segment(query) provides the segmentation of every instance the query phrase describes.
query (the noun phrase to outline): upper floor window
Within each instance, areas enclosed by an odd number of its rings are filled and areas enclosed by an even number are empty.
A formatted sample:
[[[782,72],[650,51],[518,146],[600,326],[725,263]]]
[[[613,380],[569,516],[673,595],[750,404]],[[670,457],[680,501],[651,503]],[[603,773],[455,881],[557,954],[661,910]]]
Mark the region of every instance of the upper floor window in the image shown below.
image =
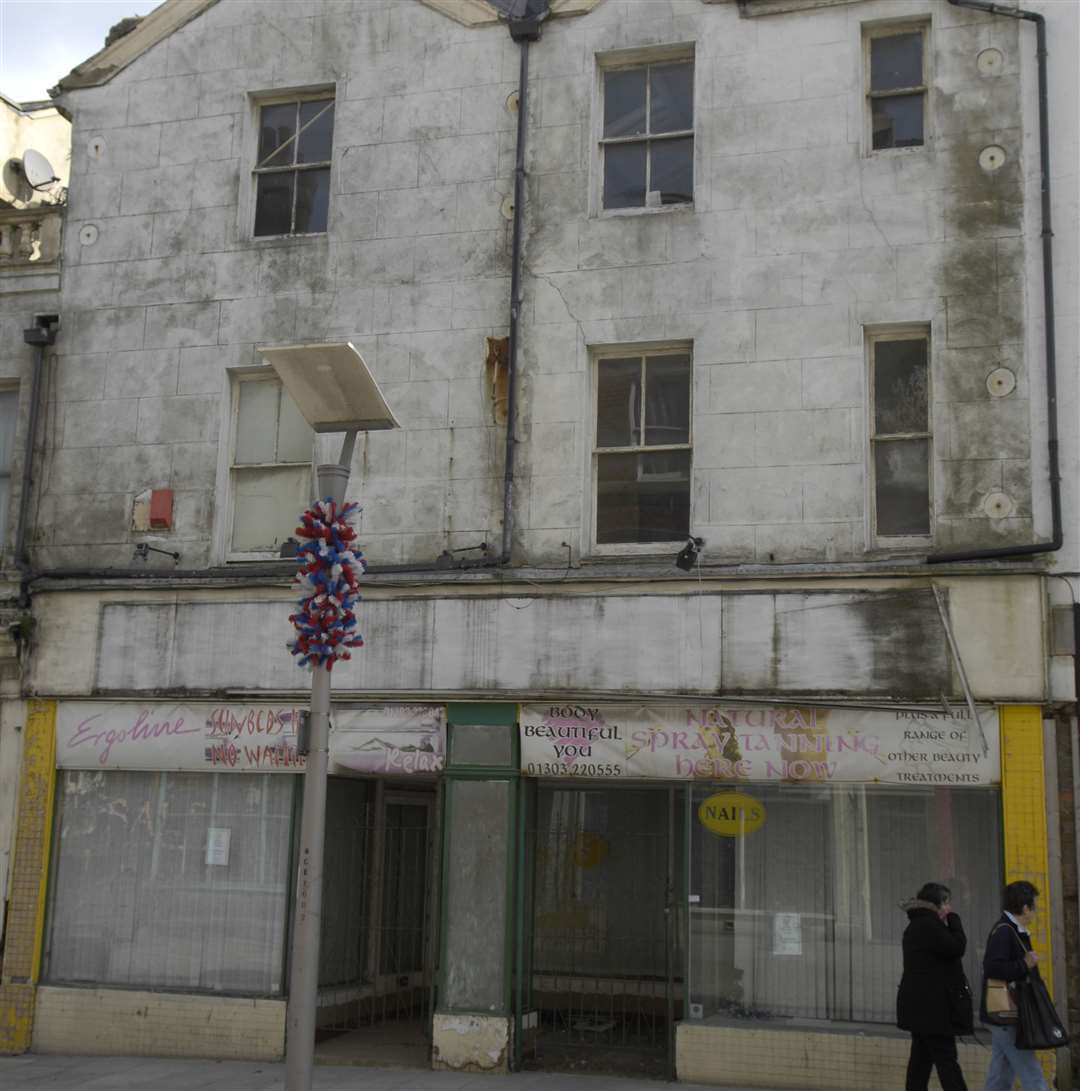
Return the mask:
[[[926,60],[926,26],[910,26],[902,28],[874,28],[866,37],[867,65],[867,97],[869,109],[870,145],[873,150],[920,146],[925,143],[925,122],[927,91]]]
[[[694,105],[693,100],[694,67],[692,59],[602,70],[603,121],[601,143],[602,169],[602,207],[606,209],[640,208],[693,202]]]
[[[313,494],[312,466],[314,434],[277,378],[259,375],[242,375],[235,384],[230,477],[231,502],[229,510],[228,553],[234,559],[277,557],[283,543],[292,536],[302,513],[308,506]]]
[[[324,233],[327,229],[330,191],[330,174],[334,119],[334,99],[324,97],[263,104],[259,109],[259,136],[255,175],[255,236],[279,236]]]
[[[622,353],[598,358],[596,370],[596,417],[594,459],[595,487],[595,540],[598,545],[677,542],[688,538],[690,525],[691,449],[691,356],[685,348],[636,354]]]
[[[909,330],[871,335],[869,342],[874,537],[879,545],[896,544],[897,538],[927,538],[931,533],[931,498],[930,477],[932,447],[929,388],[929,336],[926,327],[916,327]]]

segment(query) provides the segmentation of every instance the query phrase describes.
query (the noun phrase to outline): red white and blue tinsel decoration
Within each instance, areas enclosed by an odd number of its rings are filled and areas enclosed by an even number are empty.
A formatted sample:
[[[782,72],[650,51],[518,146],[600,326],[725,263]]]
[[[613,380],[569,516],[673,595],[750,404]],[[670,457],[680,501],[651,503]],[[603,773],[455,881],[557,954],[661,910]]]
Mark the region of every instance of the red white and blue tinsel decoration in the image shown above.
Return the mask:
[[[287,645],[300,667],[324,666],[331,671],[335,662],[352,658],[348,649],[363,646],[363,639],[357,631],[354,607],[359,598],[358,579],[365,569],[364,555],[354,548],[356,532],[348,521],[359,508],[355,503],[346,504],[339,509],[332,499],[316,503],[304,513],[295,534],[301,541],[297,555],[300,567],[294,580],[302,594],[298,610],[289,617],[298,635]]]

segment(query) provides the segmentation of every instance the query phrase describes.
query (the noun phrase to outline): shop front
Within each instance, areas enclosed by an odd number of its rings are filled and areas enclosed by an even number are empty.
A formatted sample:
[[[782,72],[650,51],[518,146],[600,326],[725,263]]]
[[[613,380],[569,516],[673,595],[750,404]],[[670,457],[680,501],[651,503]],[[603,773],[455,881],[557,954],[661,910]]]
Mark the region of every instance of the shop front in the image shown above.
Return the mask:
[[[72,701],[53,704],[55,781],[32,1044],[37,1051],[75,1053],[111,1052],[278,1058],[283,1054],[291,892],[304,758],[297,745],[300,709],[291,705]],[[347,1059],[386,1049],[389,1037],[418,1064],[427,1057],[434,959],[436,791],[445,751],[444,711],[438,706],[397,705],[337,708],[331,753],[319,998],[319,1047]]]
[[[613,1069],[731,1085],[812,1088],[902,1086],[908,1039],[893,1027],[905,916],[898,906],[929,879],[947,883],[969,934],[966,975],[977,984],[985,936],[997,914],[1005,876],[1046,879],[1046,826],[1033,811],[1043,801],[1041,710],[1024,706],[883,707],[741,704],[524,705],[521,715],[521,772],[534,784],[526,834],[534,896],[523,922],[522,956],[528,968],[519,1060],[526,1066]],[[974,1081],[985,1065],[984,1050],[963,1046],[965,1068]]]
[[[1036,705],[923,706],[671,701],[627,703],[348,705],[335,708],[328,801],[317,1049],[325,1060],[505,1070],[514,1067],[626,1073],[729,1085],[806,1088],[901,1087],[908,1040],[892,1026],[904,917],[898,905],[930,878],[948,883],[971,938],[965,968],[974,983],[1004,880],[1024,877],[1049,890],[1042,712]],[[41,894],[13,902],[6,964],[26,973],[5,980],[6,996],[20,1000],[15,1045],[45,1052],[280,1058],[284,1049],[289,920],[303,763],[292,704],[33,701],[24,743],[19,830],[40,833],[40,852],[20,851],[19,889]],[[1051,978],[1049,903],[1035,931],[1047,978]],[[975,1083],[987,1060],[982,1050],[963,1046],[964,1066]]]

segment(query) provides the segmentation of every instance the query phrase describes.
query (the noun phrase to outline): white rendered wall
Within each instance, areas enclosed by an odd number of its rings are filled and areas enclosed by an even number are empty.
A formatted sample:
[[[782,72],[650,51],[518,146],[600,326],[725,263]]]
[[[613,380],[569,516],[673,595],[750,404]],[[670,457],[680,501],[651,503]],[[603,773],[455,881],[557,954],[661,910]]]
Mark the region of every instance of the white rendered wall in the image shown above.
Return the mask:
[[[1025,232],[1018,27],[936,2],[879,0],[745,19],[734,5],[682,0],[607,0],[585,16],[552,20],[532,52],[516,524],[519,556],[546,565],[591,549],[591,348],[636,341],[692,340],[695,358],[693,529],[707,538],[713,559],[763,562],[852,560],[867,557],[865,325],[929,322],[934,346],[935,515],[938,547],[995,545],[1032,539],[1031,395],[1034,360],[1028,338]],[[503,427],[495,423],[484,367],[487,337],[506,333],[510,226],[499,209],[512,184],[516,118],[505,105],[518,80],[518,51],[502,25],[468,28],[418,3],[266,5],[232,1],[215,5],[100,87],[68,93],[74,144],[60,354],[38,549],[43,565],[125,565],[131,558],[130,505],[141,489],[168,486],[176,491],[176,526],[165,538],[190,568],[221,559],[227,369],[258,363],[260,344],[346,338],[360,346],[405,427],[359,444],[351,491],[364,502],[364,544],[373,562],[432,561],[442,549],[500,540]],[[597,214],[594,127],[598,55],[676,43],[695,45],[696,185],[693,208],[614,217]],[[338,99],[330,228],[327,236],[292,241],[250,239],[252,145],[256,92],[333,85]],[[870,21],[930,16],[933,79],[927,147],[865,155],[862,26]],[[984,378],[997,365],[1016,372],[1016,392],[992,399]],[[978,167],[978,152],[991,141],[1006,148],[1006,165],[991,177]],[[992,45],[1005,55],[998,75],[980,75],[977,54]],[[991,519],[981,506],[992,491],[1009,495],[1013,514]]]

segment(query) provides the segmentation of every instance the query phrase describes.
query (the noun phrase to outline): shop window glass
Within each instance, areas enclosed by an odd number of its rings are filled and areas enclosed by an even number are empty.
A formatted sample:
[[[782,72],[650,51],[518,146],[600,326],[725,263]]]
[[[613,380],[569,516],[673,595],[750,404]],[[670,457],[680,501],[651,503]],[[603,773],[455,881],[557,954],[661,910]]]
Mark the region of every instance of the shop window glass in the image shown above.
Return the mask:
[[[573,790],[545,786],[538,793],[536,828],[531,834],[536,861],[534,905],[534,961],[536,973],[547,978],[546,986],[556,994],[579,992],[572,1003],[582,1018],[595,1016],[594,1006],[604,1009],[615,1000],[609,991],[612,977],[623,981],[627,995],[636,995],[643,982],[655,983],[666,977],[670,956],[675,977],[681,980],[680,928],[669,937],[666,919],[669,895],[668,878],[682,874],[681,837],[671,837],[669,793],[662,790]]]
[[[895,996],[902,965],[901,938],[908,919],[898,906],[928,880],[948,884],[969,940],[964,964],[970,982],[979,982],[984,939],[998,914],[1002,877],[998,791],[993,789],[754,785],[745,790],[764,805],[767,819],[757,831],[738,838],[712,835],[697,819],[697,807],[714,789],[697,787],[692,796],[691,828],[689,971],[691,1014],[704,1019],[745,1019],[757,1022],[852,1022],[892,1025],[895,1020]]]
[[[278,775],[96,771],[69,771],[59,775],[55,864],[46,952],[46,979],[55,982],[263,995],[282,994],[293,777]]]

